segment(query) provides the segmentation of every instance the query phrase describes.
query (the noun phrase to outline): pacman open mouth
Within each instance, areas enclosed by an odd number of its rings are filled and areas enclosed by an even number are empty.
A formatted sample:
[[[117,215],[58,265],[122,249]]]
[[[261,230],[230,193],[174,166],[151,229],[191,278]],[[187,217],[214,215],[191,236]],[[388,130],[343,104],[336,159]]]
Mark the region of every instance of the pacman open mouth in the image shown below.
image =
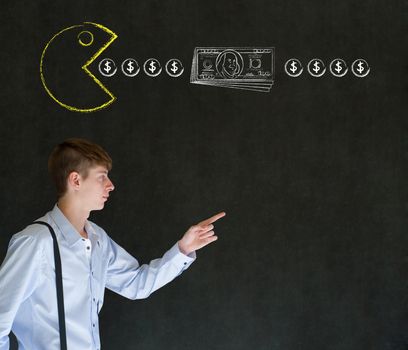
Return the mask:
[[[88,68],[102,52],[106,50],[118,36],[114,32],[102,25],[91,22],[84,22],[84,24],[71,26],[62,30],[53,36],[46,45],[42,53],[40,63],[40,77],[45,90],[53,100],[63,107],[71,111],[80,112],[93,112],[105,108],[114,102],[116,98]],[[92,78],[93,82],[92,84],[96,83],[102,90],[105,97],[101,96],[97,96],[94,100],[85,102],[88,105],[84,105],[82,94],[81,100],[74,97],[80,93],[75,90],[81,90],[76,86],[71,86],[69,79],[70,76],[75,75],[75,70],[64,72],[64,67],[69,66],[67,57],[71,57],[75,63],[76,61],[85,62],[81,55],[75,55],[71,52],[77,44],[88,50],[94,44],[100,44],[99,48],[89,58],[89,52],[85,59],[87,61],[81,65],[82,71]],[[96,29],[102,30],[104,34],[108,35],[107,40],[96,40],[94,33]],[[52,56],[55,60],[55,56],[60,56],[60,62],[52,64],[46,60],[48,56]],[[71,50],[69,54],[63,55],[65,50]],[[62,46],[63,37],[68,37]],[[88,90],[92,88],[86,82]],[[52,75],[52,79],[45,78]],[[74,35],[78,30],[80,34]],[[48,53],[53,49],[52,55]],[[78,79],[82,79],[81,75]],[[106,94],[108,98],[106,101]]]

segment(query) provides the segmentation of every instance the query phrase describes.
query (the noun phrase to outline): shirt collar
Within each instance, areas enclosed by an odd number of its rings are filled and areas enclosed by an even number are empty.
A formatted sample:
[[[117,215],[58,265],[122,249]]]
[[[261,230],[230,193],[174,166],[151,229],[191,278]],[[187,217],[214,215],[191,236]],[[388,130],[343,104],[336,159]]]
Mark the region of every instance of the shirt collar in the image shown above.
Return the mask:
[[[56,203],[54,207],[50,213],[51,217],[55,223],[65,239],[68,243],[70,247],[82,238],[81,236],[62,212],[58,207]],[[97,235],[87,219],[85,223],[85,229],[88,235],[88,239],[92,235]]]
[[[94,236],[95,240],[97,240],[99,236],[98,235],[94,229],[89,221],[87,220],[85,223],[85,229],[88,235],[88,238],[92,240],[92,236]]]

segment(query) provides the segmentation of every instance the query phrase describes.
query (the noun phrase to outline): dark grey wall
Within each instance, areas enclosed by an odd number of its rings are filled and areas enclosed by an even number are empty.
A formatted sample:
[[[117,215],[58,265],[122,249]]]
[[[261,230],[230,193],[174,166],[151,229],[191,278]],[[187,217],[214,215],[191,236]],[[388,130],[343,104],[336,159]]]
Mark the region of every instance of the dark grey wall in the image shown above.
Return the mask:
[[[188,272],[146,300],[131,302],[109,292],[100,317],[103,349],[194,349],[198,350],[303,349],[359,350],[364,349],[408,349],[407,269],[407,188],[406,183],[407,143],[407,8],[402,1],[142,1],[13,2],[3,6],[0,16],[1,103],[0,150],[1,162],[0,261],[5,255],[10,236],[51,208],[55,200],[45,167],[51,147],[68,137],[86,137],[103,145],[115,159],[111,176],[117,187],[104,211],[91,216],[117,241],[144,263],[163,254],[192,224],[222,209],[229,215],[216,226],[220,241],[197,254],[198,258]],[[120,74],[104,81],[119,99],[103,111],[87,114],[69,112],[53,102],[43,89],[39,76],[39,58],[46,42],[60,29],[87,21],[102,23],[120,36],[102,56],[120,60],[132,56],[141,62],[152,56],[164,62],[173,56],[183,61],[186,71],[180,78],[139,76],[131,80]],[[274,46],[276,51],[275,82],[270,94],[194,85],[188,83],[193,51],[195,46]],[[350,73],[339,79],[327,74],[317,79],[306,74],[290,79],[283,70],[284,61],[294,56],[305,64],[315,56],[327,62],[339,56],[350,63],[357,58],[365,58],[372,68],[367,78],[356,78]],[[75,84],[72,88],[86,96],[88,92]]]

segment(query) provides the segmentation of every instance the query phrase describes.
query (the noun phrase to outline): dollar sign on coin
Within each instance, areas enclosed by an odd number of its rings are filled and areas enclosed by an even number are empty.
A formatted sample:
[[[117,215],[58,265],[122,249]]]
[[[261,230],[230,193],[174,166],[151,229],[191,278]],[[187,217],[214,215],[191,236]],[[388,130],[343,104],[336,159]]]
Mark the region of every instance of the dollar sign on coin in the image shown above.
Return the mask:
[[[106,61],[103,70],[104,68],[104,71],[108,74],[110,73],[108,72],[112,69],[110,65],[111,63],[108,61]]]
[[[320,59],[316,58],[311,60],[310,60],[307,67],[309,74],[313,76],[314,77],[319,77],[321,76],[325,73],[326,69],[326,68],[323,61]]]
[[[139,73],[140,69],[138,62],[135,59],[131,58],[127,58],[122,62],[121,69],[124,75],[128,76],[129,77],[133,77],[137,75]]]
[[[301,63],[298,59],[294,58],[292,58],[287,61],[286,62],[284,66],[285,71],[289,76],[293,77],[297,77],[303,72],[303,68]]]
[[[361,74],[364,70],[363,63],[360,61],[359,60],[357,67],[358,65],[357,71]]]
[[[368,75],[370,71],[370,68],[367,62],[363,59],[356,59],[352,64],[351,69],[354,75],[358,77],[364,77]]]
[[[130,62],[127,64],[127,68],[126,68],[129,73],[131,74],[134,69],[133,64],[134,63]]]
[[[342,67],[340,62],[338,60],[336,63],[336,68],[334,69],[338,72],[336,73],[340,73],[342,71]]]
[[[147,60],[146,60],[143,66],[144,72],[149,76],[154,77],[158,76],[161,72],[162,70],[160,62],[156,59],[155,58],[151,58]]]
[[[165,69],[168,75],[172,77],[177,77],[181,75],[184,71],[184,68],[180,60],[173,58],[166,62]]]
[[[345,75],[348,71],[348,68],[346,63],[343,59],[337,58],[333,60],[332,60],[329,66],[330,72],[336,77],[341,77]]]
[[[107,58],[103,58],[105,59],[101,60],[98,66],[99,71],[103,76],[110,77],[114,75],[116,73],[117,69],[115,62],[111,59]]]

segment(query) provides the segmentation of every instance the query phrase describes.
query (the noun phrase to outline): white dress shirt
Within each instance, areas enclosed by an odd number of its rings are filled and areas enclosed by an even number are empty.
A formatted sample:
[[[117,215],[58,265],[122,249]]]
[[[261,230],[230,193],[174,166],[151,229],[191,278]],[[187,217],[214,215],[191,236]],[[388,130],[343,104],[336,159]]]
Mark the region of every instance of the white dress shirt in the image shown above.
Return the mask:
[[[103,304],[105,287],[129,299],[139,299],[148,297],[151,293],[171,281],[189,267],[196,257],[194,252],[188,256],[181,253],[177,243],[159,259],[152,260],[149,264],[139,265],[138,261],[112,240],[103,229],[90,221],[86,222],[85,228],[89,239],[83,239],[55,204],[54,209],[38,220],[48,222],[55,230],[61,256],[67,339],[68,350],[100,350],[98,314]],[[60,346],[53,248],[53,242],[48,228],[39,224],[32,224],[12,237],[5,259],[0,269],[0,350],[9,350],[9,337],[10,329],[16,335],[19,345],[19,350],[59,350]]]

